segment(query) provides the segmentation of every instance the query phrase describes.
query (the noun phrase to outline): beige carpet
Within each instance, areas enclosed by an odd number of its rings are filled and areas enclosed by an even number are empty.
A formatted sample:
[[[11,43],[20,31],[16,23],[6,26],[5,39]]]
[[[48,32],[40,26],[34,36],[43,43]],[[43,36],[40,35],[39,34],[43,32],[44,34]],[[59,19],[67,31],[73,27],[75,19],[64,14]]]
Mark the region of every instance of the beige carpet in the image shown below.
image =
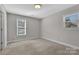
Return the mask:
[[[15,43],[11,44],[9,44],[9,46],[5,49],[2,51],[0,51],[0,54],[3,55],[74,55],[79,54],[79,50],[75,49],[65,46],[58,44],[54,42],[49,41],[44,39],[37,39],[33,40],[28,40]]]

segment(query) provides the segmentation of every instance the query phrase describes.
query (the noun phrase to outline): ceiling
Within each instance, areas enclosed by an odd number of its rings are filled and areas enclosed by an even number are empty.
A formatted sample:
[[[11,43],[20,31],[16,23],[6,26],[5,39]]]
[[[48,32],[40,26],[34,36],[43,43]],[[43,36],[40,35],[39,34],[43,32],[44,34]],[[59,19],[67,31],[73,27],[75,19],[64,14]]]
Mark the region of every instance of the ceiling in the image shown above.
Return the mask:
[[[18,14],[28,16],[37,18],[41,19],[46,17],[57,12],[61,11],[70,7],[75,6],[75,4],[42,4],[41,8],[40,9],[36,9],[34,8],[34,4],[4,4],[5,8],[6,8],[7,12]]]

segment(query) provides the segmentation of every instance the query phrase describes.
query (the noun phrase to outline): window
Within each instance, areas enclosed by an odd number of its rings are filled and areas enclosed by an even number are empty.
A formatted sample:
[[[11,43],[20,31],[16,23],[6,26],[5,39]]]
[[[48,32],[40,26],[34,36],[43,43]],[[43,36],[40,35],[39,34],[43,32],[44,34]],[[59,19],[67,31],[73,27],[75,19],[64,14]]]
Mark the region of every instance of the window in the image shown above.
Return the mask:
[[[26,19],[17,19],[17,36],[19,36],[26,35]]]

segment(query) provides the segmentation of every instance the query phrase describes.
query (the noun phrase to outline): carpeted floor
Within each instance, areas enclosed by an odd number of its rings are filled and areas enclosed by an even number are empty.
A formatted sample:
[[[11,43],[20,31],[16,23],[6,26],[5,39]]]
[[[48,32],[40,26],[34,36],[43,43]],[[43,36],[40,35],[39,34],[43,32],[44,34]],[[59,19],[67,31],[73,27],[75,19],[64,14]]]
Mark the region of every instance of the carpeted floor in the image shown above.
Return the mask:
[[[49,41],[44,39],[36,39],[34,40],[28,40],[15,43],[11,44],[5,49],[2,51],[0,51],[0,54],[3,55],[75,55],[79,54],[79,50],[78,49],[74,49],[60,44],[58,44],[54,42]]]

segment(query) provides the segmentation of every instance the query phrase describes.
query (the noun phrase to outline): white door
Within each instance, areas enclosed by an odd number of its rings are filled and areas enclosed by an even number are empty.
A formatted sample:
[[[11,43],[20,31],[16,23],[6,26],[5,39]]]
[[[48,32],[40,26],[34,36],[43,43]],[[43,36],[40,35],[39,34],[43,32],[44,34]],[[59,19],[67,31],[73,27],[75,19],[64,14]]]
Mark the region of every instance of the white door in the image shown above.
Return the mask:
[[[0,51],[2,48],[2,34],[1,36],[2,33],[2,29],[1,31],[2,25],[2,15],[0,11]]]

